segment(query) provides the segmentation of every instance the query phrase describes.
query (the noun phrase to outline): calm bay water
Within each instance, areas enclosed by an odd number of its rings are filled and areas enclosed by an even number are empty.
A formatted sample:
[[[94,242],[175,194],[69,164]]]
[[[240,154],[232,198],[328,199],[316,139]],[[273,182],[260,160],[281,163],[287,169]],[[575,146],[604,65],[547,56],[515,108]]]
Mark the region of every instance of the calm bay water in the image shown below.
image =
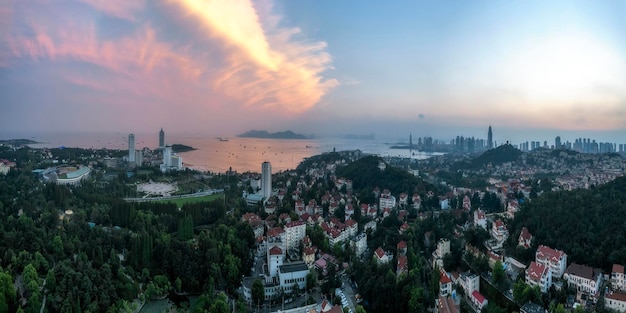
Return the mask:
[[[330,138],[298,140],[245,138],[231,137],[226,141],[220,141],[217,137],[206,135],[170,134],[166,133],[166,144],[183,144],[196,148],[196,150],[180,153],[186,167],[202,171],[224,172],[231,168],[239,172],[251,171],[260,172],[262,162],[269,161],[272,165],[272,171],[277,172],[295,168],[303,159],[326,152],[358,149],[365,153],[375,154],[380,156],[411,157],[415,159],[425,159],[435,154],[416,152],[412,156],[408,150],[389,149],[390,143],[373,140],[353,140],[338,138]],[[120,149],[124,150],[128,148],[128,134],[122,133],[66,133],[64,134],[51,134],[12,138],[26,138],[41,142],[31,146],[37,148],[55,148],[63,146],[68,147]],[[153,149],[158,146],[158,134],[135,134],[135,146],[137,150],[146,147]]]

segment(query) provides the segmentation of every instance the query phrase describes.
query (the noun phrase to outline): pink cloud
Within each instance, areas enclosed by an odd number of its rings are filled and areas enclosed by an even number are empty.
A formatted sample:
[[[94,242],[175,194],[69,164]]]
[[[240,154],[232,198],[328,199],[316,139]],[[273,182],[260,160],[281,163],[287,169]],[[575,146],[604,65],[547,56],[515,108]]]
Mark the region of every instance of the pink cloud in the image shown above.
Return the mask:
[[[136,21],[136,16],[141,10],[145,8],[146,0],[80,0],[80,1],[90,5],[99,11],[101,11],[118,18]]]

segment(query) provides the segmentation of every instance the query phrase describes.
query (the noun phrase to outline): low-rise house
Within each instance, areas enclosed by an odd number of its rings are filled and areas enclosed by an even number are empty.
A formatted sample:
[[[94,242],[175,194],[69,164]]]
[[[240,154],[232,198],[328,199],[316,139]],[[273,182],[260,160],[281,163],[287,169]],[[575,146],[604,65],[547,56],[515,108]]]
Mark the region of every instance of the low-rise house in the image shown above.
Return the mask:
[[[470,298],[471,298],[472,302],[476,307],[478,310],[479,313],[488,303],[487,299],[478,291],[474,290],[476,291],[473,291]]]
[[[440,278],[439,282],[440,288],[440,296],[446,297],[452,294],[452,281],[446,272],[442,269],[440,269]]]
[[[546,293],[552,283],[552,274],[548,267],[540,263],[532,261],[525,273],[526,283],[532,286],[539,286],[542,293]]]
[[[518,239],[518,246],[521,246],[525,248],[529,248],[531,245],[532,238],[533,238],[531,233],[530,233],[526,227],[523,227],[520,233],[520,235]]]
[[[605,308],[617,311],[618,312],[626,312],[626,293],[611,290],[606,292],[604,296],[605,301]]]
[[[435,306],[436,310],[435,313],[458,313],[459,311],[455,304],[454,300],[452,298],[439,296],[437,300],[435,300],[436,304]]]
[[[403,255],[399,255],[397,259],[397,263],[396,276],[398,280],[402,275],[406,275],[408,272],[408,260],[407,256]]]
[[[595,302],[602,284],[602,274],[599,270],[595,270],[588,266],[573,263],[568,266],[563,277],[568,282],[568,287],[576,289],[578,293],[585,295],[589,299]]]
[[[474,225],[477,227],[481,227],[486,230],[487,230],[487,221],[486,216],[483,210],[479,209],[478,208],[475,212],[474,210]]]
[[[388,263],[390,259],[388,254],[380,247],[379,247],[375,250],[374,255],[378,264],[381,264]]]

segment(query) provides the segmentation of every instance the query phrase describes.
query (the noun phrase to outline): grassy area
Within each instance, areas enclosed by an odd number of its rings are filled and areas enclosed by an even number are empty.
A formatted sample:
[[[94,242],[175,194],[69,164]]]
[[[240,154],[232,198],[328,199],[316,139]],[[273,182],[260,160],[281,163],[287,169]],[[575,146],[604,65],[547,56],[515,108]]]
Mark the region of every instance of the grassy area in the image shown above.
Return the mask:
[[[177,205],[177,207],[181,208],[184,204],[188,203],[207,202],[222,198],[224,194],[213,194],[215,195],[210,195],[198,197],[184,198],[167,199],[161,200],[155,200],[155,202],[164,203],[173,203]]]

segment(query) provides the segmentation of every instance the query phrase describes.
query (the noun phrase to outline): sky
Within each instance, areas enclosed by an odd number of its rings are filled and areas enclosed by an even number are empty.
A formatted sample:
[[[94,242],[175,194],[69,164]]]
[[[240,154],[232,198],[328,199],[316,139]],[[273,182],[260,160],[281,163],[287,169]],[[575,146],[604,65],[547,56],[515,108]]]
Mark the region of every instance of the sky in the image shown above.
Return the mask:
[[[253,129],[294,132],[317,136],[376,133],[377,137],[404,138],[409,135],[449,139],[458,135],[486,138],[487,127],[492,124],[495,141],[553,140],[556,135],[571,141],[581,136],[626,144],[626,1],[394,1],[387,3],[372,1],[250,0],[55,0],[5,0],[0,3],[0,138],[2,134],[72,132],[157,132],[162,127],[169,132],[227,136]]]

